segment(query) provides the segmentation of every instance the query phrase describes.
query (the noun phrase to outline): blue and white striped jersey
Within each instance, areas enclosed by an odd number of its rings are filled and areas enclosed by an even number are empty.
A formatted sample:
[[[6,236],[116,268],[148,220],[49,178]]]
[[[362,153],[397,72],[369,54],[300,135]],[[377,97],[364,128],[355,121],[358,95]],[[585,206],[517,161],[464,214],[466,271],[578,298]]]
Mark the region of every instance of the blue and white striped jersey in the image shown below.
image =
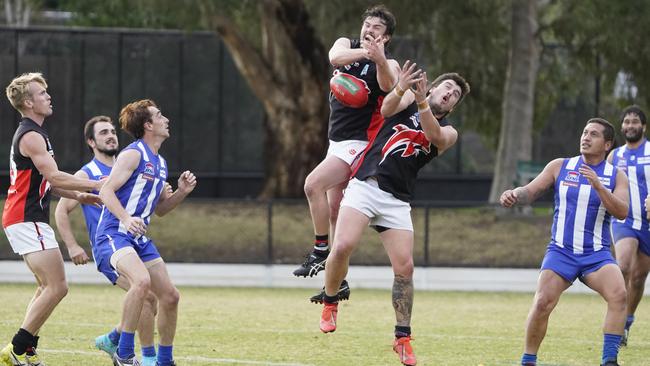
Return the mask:
[[[166,162],[162,156],[154,154],[143,140],[136,140],[123,150],[133,149],[138,151],[141,157],[139,164],[127,181],[116,192],[116,196],[129,215],[142,218],[147,226],[157,204],[168,174]],[[139,243],[145,243],[148,239],[144,236],[135,238],[126,228],[109,210],[104,207],[97,230],[96,237],[107,234],[111,235],[118,233],[131,236]]]
[[[575,255],[588,254],[604,249],[609,250],[611,239],[609,228],[611,215],[606,210],[597,193],[589,183],[587,179],[578,172],[579,167],[585,164],[581,156],[565,159],[555,184],[555,197],[554,220],[551,232],[551,243]],[[616,186],[616,168],[605,160],[595,166],[589,166],[595,171],[603,185],[612,192]]]
[[[94,205],[89,205],[83,204],[81,205],[91,245],[94,246],[96,228],[101,214],[102,208]],[[82,167],[81,170],[85,172],[90,180],[99,180],[108,177],[112,168],[104,164],[97,159],[93,159]],[[98,194],[97,190],[92,193]]]
[[[642,143],[635,149],[629,149],[624,145],[614,150],[612,157],[612,164],[625,172],[628,178],[629,184],[630,199],[628,215],[626,219],[617,221],[625,224],[636,230],[649,230],[648,220],[646,216],[645,199],[648,195],[647,177],[650,177],[650,143],[644,138]]]

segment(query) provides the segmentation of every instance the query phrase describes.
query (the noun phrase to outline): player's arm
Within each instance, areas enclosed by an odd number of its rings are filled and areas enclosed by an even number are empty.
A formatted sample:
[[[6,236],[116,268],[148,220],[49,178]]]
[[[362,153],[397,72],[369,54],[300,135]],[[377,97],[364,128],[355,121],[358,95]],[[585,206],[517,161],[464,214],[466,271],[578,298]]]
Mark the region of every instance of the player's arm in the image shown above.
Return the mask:
[[[424,71],[414,84],[415,88],[413,91],[418,108],[420,122],[423,131],[428,141],[438,148],[438,153],[441,154],[456,143],[458,136],[457,131],[451,126],[442,127],[437,119],[433,114],[426,98],[427,94],[427,77]]]
[[[528,205],[535,201],[538,198],[553,185],[558,175],[564,159],[555,159],[547,164],[541,173],[527,185],[503,192],[500,198],[501,205],[505,207],[511,207],[515,205]]]
[[[120,153],[108,178],[100,190],[99,195],[105,206],[110,212],[124,224],[128,231],[134,235],[143,235],[146,231],[146,226],[141,218],[131,216],[122,205],[116,195],[117,190],[122,187],[137,168],[140,160],[140,152],[134,149],[127,149]]]
[[[407,60],[399,71],[398,76],[398,81],[395,85],[395,87],[384,99],[382,103],[381,112],[382,116],[385,118],[389,117],[403,110],[414,101],[415,97],[413,93],[410,89],[413,84],[418,81],[422,70],[416,69],[416,64]]]
[[[616,169],[616,185],[613,192],[606,188],[602,183],[594,171],[588,165],[582,165],[579,169],[580,174],[586,177],[592,186],[596,191],[606,210],[615,217],[622,220],[627,217],[629,206],[629,189],[627,177],[621,170]]]
[[[67,248],[69,256],[75,265],[84,264],[88,262],[89,258],[84,249],[79,245],[74,236],[71,227],[69,214],[79,205],[78,200],[67,198],[61,198],[58,203],[55,210],[55,220],[58,231]],[[74,175],[81,178],[88,178],[87,174],[82,171],[78,171]]]
[[[172,193],[165,189],[163,189],[160,199],[155,210],[156,216],[163,216],[179,205],[196,186],[196,177],[189,171],[185,171],[180,175],[178,182],[178,189]]]
[[[607,158],[607,162],[609,162],[611,164],[613,160],[614,153],[614,149],[612,149],[608,155]]]
[[[94,189],[98,190],[102,186],[102,181],[94,181],[77,177],[59,170],[55,160],[49,153],[45,142],[41,134],[33,131],[29,131],[20,140],[19,147],[20,153],[24,156],[30,158],[38,170],[51,185],[53,188],[60,189],[69,190],[90,191]]]
[[[350,39],[343,37],[336,39],[328,54],[330,63],[335,67],[347,65],[365,58],[366,54],[366,50],[362,48],[351,48],[351,43]]]

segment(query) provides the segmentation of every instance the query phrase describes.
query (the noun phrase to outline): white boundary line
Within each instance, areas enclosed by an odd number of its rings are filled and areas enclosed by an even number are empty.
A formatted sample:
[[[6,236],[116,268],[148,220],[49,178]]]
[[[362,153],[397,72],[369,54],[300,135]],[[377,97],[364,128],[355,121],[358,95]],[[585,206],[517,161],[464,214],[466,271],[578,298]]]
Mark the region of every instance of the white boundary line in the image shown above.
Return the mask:
[[[297,265],[208,264],[168,263],[168,269],[174,283],[181,286],[296,288],[320,289],[323,285],[324,276],[322,273],[312,278],[298,278],[291,274]],[[416,291],[486,291],[527,292],[531,293],[535,292],[539,269],[470,268],[452,268],[416,267],[414,275],[414,283]],[[389,266],[351,266],[347,278],[352,288],[392,289],[393,273]],[[66,261],[65,268],[68,282],[72,284],[108,284],[107,280],[97,271],[92,263],[84,266],[76,266]],[[23,261],[0,261],[0,283],[34,283],[34,278]],[[574,293],[595,293],[577,280],[567,291]],[[650,280],[645,284],[650,291]]]
[[[280,366],[316,366],[312,364],[292,363],[272,362],[266,361],[248,360],[234,359],[214,358],[198,356],[179,356],[174,358],[177,360],[196,362],[201,362],[213,364],[215,363],[222,364],[236,364],[257,365]],[[99,351],[96,352],[84,351],[62,350],[46,349],[42,349],[43,354],[49,353],[56,354],[75,354],[93,356],[104,358],[108,357],[103,352]]]

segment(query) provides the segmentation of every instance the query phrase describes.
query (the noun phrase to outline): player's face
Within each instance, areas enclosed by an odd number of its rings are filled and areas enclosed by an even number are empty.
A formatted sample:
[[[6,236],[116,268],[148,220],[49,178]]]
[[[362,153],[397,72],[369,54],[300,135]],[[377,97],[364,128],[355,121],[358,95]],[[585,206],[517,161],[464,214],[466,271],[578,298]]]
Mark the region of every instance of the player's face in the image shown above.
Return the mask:
[[[368,17],[363,21],[360,37],[361,40],[372,40],[384,36],[387,29],[382,19],[377,17]],[[383,37],[383,42],[385,43],[390,39],[387,37]]]
[[[44,86],[37,82],[30,82],[28,85],[28,89],[30,93],[30,98],[26,102],[33,112],[34,113],[39,116],[46,117],[50,116],[53,112],[53,108],[51,102],[51,98]]]
[[[454,80],[446,79],[437,86],[432,88],[428,97],[428,102],[434,115],[441,115],[449,112],[453,109],[460,99],[461,95],[461,88]]]
[[[163,115],[159,109],[155,107],[151,106],[148,109],[152,116],[151,122],[153,127],[153,131],[154,135],[162,137],[166,139],[170,136],[169,129],[169,119]]]
[[[605,127],[597,123],[590,123],[585,126],[580,142],[580,153],[584,155],[596,155],[605,154],[609,147],[608,144],[610,143],[605,141],[604,134]]]
[[[639,141],[643,137],[645,133],[646,127],[641,121],[639,117],[636,113],[629,113],[624,116],[621,127],[621,131],[625,138],[627,142],[634,143]]]
[[[95,149],[99,152],[105,154],[109,156],[114,156],[117,154],[119,146],[118,142],[118,138],[114,127],[111,123],[107,122],[97,122],[94,126],[94,140],[91,141],[91,147]]]

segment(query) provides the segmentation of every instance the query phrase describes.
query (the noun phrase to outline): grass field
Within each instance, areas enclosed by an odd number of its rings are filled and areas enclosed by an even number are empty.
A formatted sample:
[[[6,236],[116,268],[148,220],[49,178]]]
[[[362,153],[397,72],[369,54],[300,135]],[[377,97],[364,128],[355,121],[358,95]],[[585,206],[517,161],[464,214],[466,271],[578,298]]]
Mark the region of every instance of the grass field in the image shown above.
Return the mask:
[[[389,291],[353,290],[351,299],[340,306],[338,329],[335,333],[324,335],[317,329],[321,307],[307,302],[310,290],[218,288],[180,288],[182,295],[175,352],[178,365],[373,365],[399,365],[391,349],[393,316]],[[521,353],[525,320],[533,294],[433,292],[417,291],[413,317],[414,345],[420,365],[456,365],[461,366],[516,365]],[[94,337],[108,330],[118,317],[122,291],[108,286],[74,286],[41,332],[40,352],[49,366],[88,365],[110,365],[109,357],[91,347]],[[566,294],[551,317],[548,334],[540,352],[540,366],[599,365],[602,339],[601,325],[605,310],[605,303],[598,296]],[[7,342],[15,333],[34,286],[2,284],[0,288],[0,342]],[[650,299],[641,304],[628,348],[622,349],[619,359],[622,366],[650,365]]]

